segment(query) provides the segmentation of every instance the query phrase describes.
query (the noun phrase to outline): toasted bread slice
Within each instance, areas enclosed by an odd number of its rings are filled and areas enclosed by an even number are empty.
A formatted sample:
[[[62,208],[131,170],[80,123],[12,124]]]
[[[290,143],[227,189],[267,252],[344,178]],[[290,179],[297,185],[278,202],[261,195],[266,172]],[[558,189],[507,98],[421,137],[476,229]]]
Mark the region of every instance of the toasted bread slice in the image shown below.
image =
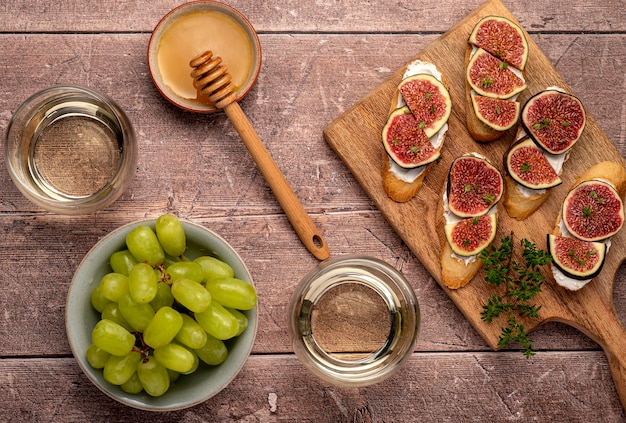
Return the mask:
[[[426,168],[413,182],[407,182],[397,177],[394,173],[390,171],[391,161],[390,156],[383,150],[382,157],[382,163],[381,172],[384,189],[391,200],[398,202],[406,202],[413,198],[421,188],[425,177],[428,172],[428,165]]]
[[[424,171],[412,182],[408,182],[400,178],[391,171],[392,160],[387,153],[383,149],[381,172],[383,186],[389,198],[397,202],[406,202],[413,198],[418,193],[422,186],[425,178],[432,163],[427,165]],[[398,108],[399,91],[397,87],[390,103],[389,114]],[[444,86],[449,91],[449,82],[443,74],[441,78]],[[445,142],[446,133],[444,133],[440,148],[442,147]]]
[[[456,257],[444,236],[442,243],[442,248],[440,256],[441,268],[442,272],[441,277],[441,283],[445,286],[451,289],[457,289],[466,285],[478,272],[482,265],[482,261],[478,256],[472,261],[461,260]]]
[[[465,95],[466,103],[465,107],[466,111],[466,126],[472,138],[477,141],[482,142],[491,142],[496,140],[503,136],[505,132],[495,130],[481,121],[476,115],[474,111],[474,107],[472,102],[471,95],[472,88],[465,77]],[[470,56],[473,48],[471,44],[468,43],[466,48],[465,63],[465,68],[467,68],[470,60]]]
[[[504,162],[505,173],[504,177],[505,181],[504,205],[509,216],[521,221],[525,219],[531,215],[550,197],[552,189],[534,190],[529,189],[523,192],[519,185],[507,172],[506,156]],[[523,138],[525,133],[521,125],[518,125],[517,131],[513,143]]]
[[[438,208],[436,225],[441,247],[440,259],[441,269],[441,283],[448,288],[453,289],[457,289],[461,288],[469,283],[479,271],[482,265],[482,261],[479,256],[466,259],[462,258],[454,253],[446,238],[444,229],[446,222],[444,214],[444,206],[443,195],[446,189],[446,184],[444,184],[440,204]]]
[[[505,184],[505,188],[504,205],[509,216],[522,221],[535,212],[549,197],[551,193],[551,189],[542,190],[532,194],[529,196],[523,194],[517,182],[507,175],[504,176]]]

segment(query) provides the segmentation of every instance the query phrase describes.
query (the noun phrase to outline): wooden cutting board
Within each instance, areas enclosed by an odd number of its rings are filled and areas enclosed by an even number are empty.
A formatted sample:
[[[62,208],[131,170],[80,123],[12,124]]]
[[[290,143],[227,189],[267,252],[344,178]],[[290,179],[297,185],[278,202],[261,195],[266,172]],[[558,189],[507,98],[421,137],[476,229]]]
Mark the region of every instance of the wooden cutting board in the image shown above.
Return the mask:
[[[386,120],[394,91],[404,71],[399,69],[324,130],[325,140],[345,163],[394,229],[434,278],[441,285],[440,253],[441,249],[437,226],[437,212],[448,170],[453,159],[464,153],[473,151],[484,155],[502,171],[502,156],[514,137],[514,128],[501,139],[489,144],[476,143],[469,135],[465,126],[464,77],[465,71],[464,56],[468,37],[475,24],[484,16],[495,15],[507,17],[518,22],[499,0],[490,0],[484,4],[406,63],[418,58],[435,64],[449,80],[453,107],[448,123],[449,129],[440,161],[432,165],[420,193],[407,203],[397,203],[389,199],[383,189],[380,170],[383,150],[380,134]],[[524,321],[528,331],[547,321],[559,321],[576,327],[600,344],[607,355],[613,376],[622,404],[626,409],[626,330],[621,326],[612,301],[612,292],[615,275],[626,254],[626,230],[622,229],[614,238],[601,274],[580,291],[569,291],[555,284],[550,271],[546,269],[547,280],[535,301],[541,305],[540,318]],[[578,176],[597,162],[609,160],[625,165],[620,153],[591,116],[587,116],[587,125],[581,138],[573,148],[570,158],[564,165],[563,184],[553,189],[550,197],[539,210],[524,221],[518,221],[509,217],[501,201],[498,205],[498,240],[513,231],[518,251],[521,238],[530,239],[539,248],[546,249],[546,235],[553,227],[565,195]],[[484,323],[479,314],[488,297],[499,291],[484,282],[484,274],[480,272],[468,285],[458,290],[443,289],[489,345],[496,350],[502,322]],[[522,104],[532,95],[550,86],[558,86],[575,95],[530,36],[526,34],[530,48],[526,71],[527,88],[518,99]]]

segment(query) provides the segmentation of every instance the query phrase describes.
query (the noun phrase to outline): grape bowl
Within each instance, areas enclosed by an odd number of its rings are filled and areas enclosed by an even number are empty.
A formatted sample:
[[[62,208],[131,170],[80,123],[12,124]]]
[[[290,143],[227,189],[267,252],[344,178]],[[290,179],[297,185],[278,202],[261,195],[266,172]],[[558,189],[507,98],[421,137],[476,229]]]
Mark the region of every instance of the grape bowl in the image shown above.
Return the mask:
[[[66,331],[71,350],[82,371],[102,392],[121,403],[134,408],[151,411],[170,411],[188,408],[206,401],[224,389],[237,375],[249,357],[257,331],[257,319],[256,294],[251,275],[238,253],[219,235],[198,224],[164,215],[157,219],[139,220],[116,229],[98,241],[80,263],[71,282],[66,302]],[[254,293],[254,302],[244,307],[231,307],[224,302],[224,308],[218,303],[220,292],[212,292],[213,300],[211,304],[238,317],[240,330],[234,335],[217,336],[224,352],[217,363],[210,363],[200,354],[201,348],[193,349],[178,340],[183,330],[178,331],[175,339],[168,338],[166,347],[149,347],[146,342],[161,342],[169,329],[164,327],[137,329],[134,321],[127,330],[113,322],[114,317],[105,317],[104,304],[117,306],[116,302],[102,297],[103,307],[94,306],[94,290],[104,290],[104,275],[118,274],[118,268],[112,258],[113,253],[133,251],[130,239],[140,229],[150,228],[154,234],[159,233],[159,222],[165,216],[172,218],[184,234],[184,259],[180,263],[198,262],[209,257],[226,264],[231,274],[230,278]],[[133,373],[139,387],[133,394],[132,379],[125,383],[111,384],[111,378],[123,377],[110,369],[115,367],[108,358],[123,360],[121,356],[130,357],[132,353],[137,358]],[[156,393],[148,388],[150,376],[144,376],[139,384],[142,363],[148,367],[158,358],[158,363],[166,363],[163,367],[163,373],[169,375],[166,379],[167,385],[161,392]],[[131,352],[102,351],[108,349],[98,342],[103,337],[114,336],[115,330],[135,336]],[[172,371],[166,360],[159,360],[169,354],[166,349],[196,352],[193,370],[183,369]],[[200,320],[199,316],[209,312],[191,313],[178,302],[178,296],[171,307],[156,308],[154,304],[157,298],[141,305],[156,309],[151,322],[166,319],[162,315],[179,314],[174,309],[180,310],[186,320]],[[188,287],[172,275],[169,285],[173,295],[175,283],[181,282],[178,292],[188,292]],[[149,259],[141,258],[128,267],[130,273],[149,262]],[[138,276],[129,274],[126,298],[137,292],[137,287],[133,292],[131,279]],[[177,356],[169,360],[175,366],[185,361]],[[112,349],[119,349],[124,342],[109,342]],[[209,292],[209,281],[196,284]],[[96,328],[100,324],[111,330],[100,330],[96,336]],[[162,241],[166,255],[166,262],[172,258]],[[100,359],[103,365],[94,367],[94,362]],[[154,265],[155,274],[159,274],[159,265]],[[206,330],[210,339],[218,339],[211,336],[211,329]],[[193,285],[190,279],[182,279],[188,284]],[[162,275],[166,273],[164,264],[161,268]],[[118,308],[122,310],[122,298]],[[109,369],[107,374],[104,362]],[[100,352],[93,353],[94,348]]]

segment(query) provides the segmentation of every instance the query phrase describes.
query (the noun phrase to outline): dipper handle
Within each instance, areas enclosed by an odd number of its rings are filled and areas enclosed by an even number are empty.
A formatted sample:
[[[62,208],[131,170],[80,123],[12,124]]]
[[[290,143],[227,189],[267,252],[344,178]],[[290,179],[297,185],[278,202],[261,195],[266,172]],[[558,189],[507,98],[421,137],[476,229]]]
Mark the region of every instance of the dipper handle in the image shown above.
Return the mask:
[[[212,52],[208,51],[192,59],[189,64],[194,69],[191,73],[196,89],[207,96],[219,109],[223,109],[230,120],[285,213],[291,224],[306,248],[317,258],[321,260],[327,259],[331,254],[321,234],[312,221],[264,145],[237,102],[231,77],[225,65],[221,64],[222,60],[218,57],[213,57]]]

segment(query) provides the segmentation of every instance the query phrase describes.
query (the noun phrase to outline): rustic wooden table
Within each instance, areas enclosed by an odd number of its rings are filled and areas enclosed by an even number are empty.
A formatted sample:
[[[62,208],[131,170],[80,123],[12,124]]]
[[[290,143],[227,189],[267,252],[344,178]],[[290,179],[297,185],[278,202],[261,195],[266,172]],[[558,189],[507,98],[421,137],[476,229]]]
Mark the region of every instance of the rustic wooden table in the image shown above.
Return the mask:
[[[151,31],[163,15],[182,2],[170,0],[144,1],[15,0],[0,7],[1,36],[0,126],[4,132],[14,111],[28,96],[44,88],[61,84],[83,85],[111,96],[126,110],[136,128],[141,154],[133,184],[115,204],[95,214],[72,218],[45,213],[21,196],[4,169],[0,173],[0,421],[287,421],[310,422],[515,421],[626,422],[626,414],[615,389],[605,355],[598,345],[575,329],[556,323],[545,324],[531,334],[539,354],[527,360],[515,349],[493,352],[395,233],[321,135],[324,128],[426,46],[481,4],[481,0],[367,1],[231,1],[256,27],[264,50],[260,80],[241,106],[315,222],[321,229],[333,255],[364,254],[383,259],[403,272],[415,290],[422,312],[421,330],[413,355],[399,374],[377,385],[359,389],[341,389],[312,377],[294,356],[286,329],[287,301],[297,282],[318,261],[303,247],[225,115],[195,115],[174,108],[161,97],[149,78],[145,54]],[[71,354],[65,333],[65,297],[75,268],[94,243],[112,229],[139,218],[158,216],[168,211],[216,230],[239,251],[250,269],[259,293],[259,329],[253,352],[241,373],[224,391],[201,405],[177,412],[152,414],[123,406],[101,393],[82,373]],[[504,1],[621,152],[626,152],[626,78],[626,3],[622,0]],[[626,322],[626,267],[617,273],[614,298],[620,319]]]

